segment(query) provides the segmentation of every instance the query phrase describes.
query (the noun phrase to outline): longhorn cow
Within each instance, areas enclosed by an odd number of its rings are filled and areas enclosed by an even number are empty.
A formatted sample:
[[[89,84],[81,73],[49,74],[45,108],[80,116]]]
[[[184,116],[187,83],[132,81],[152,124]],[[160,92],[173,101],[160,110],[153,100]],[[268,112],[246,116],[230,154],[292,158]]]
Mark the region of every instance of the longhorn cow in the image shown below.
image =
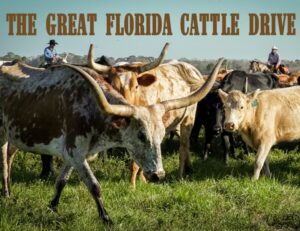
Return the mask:
[[[113,147],[124,147],[131,153],[133,158],[143,170],[147,179],[151,181],[156,181],[164,178],[165,174],[162,162],[160,145],[165,134],[165,127],[163,123],[163,117],[166,112],[194,104],[205,96],[211,88],[216,78],[216,70],[209,80],[198,90],[189,96],[174,100],[165,101],[148,106],[135,106],[130,104],[105,81],[102,76],[86,68],[81,68],[67,64],[55,66],[47,69],[39,68],[33,68],[24,64],[17,63],[10,66],[1,66],[0,71],[0,117],[0,137],[3,159],[3,192],[9,196],[9,189],[7,183],[7,142],[22,150],[39,154],[57,155],[63,158],[64,163],[55,185],[55,193],[50,205],[53,210],[57,208],[61,193],[73,169],[77,170],[95,201],[101,218],[106,223],[112,223],[102,203],[99,183],[90,169],[87,159],[97,153]],[[216,69],[220,67],[220,62]]]
[[[88,65],[92,68],[100,73],[104,74],[113,87],[118,91],[130,102],[135,105],[142,106],[155,104],[165,100],[170,100],[187,96],[203,85],[205,81],[199,71],[193,66],[187,63],[175,61],[160,65],[162,62],[169,44],[167,43],[163,49],[158,59],[151,63],[146,65],[138,63],[132,64],[123,64],[119,66],[105,66],[94,62],[93,45],[90,46],[88,57]],[[181,178],[184,176],[186,169],[190,167],[189,149],[189,139],[195,116],[196,104],[191,106],[168,112],[164,115],[163,120],[167,133],[175,130],[180,137],[180,162],[179,175]],[[132,166],[131,183],[135,189],[136,176],[139,168],[134,162]]]

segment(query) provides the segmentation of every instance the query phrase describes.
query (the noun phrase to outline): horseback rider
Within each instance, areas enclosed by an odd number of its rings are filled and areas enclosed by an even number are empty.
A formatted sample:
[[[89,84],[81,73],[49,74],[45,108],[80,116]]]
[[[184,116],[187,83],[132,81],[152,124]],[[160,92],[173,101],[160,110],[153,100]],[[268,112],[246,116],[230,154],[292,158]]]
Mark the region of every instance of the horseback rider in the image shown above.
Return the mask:
[[[55,49],[55,46],[59,44],[53,39],[48,42],[49,46],[44,49],[44,54],[45,66],[49,66],[49,65],[61,62],[63,59],[58,54]]]
[[[275,46],[273,46],[268,58],[268,67],[271,69],[273,69],[273,72],[276,73],[278,72],[280,65],[280,61],[281,63],[280,57],[277,51],[278,51],[278,48]]]

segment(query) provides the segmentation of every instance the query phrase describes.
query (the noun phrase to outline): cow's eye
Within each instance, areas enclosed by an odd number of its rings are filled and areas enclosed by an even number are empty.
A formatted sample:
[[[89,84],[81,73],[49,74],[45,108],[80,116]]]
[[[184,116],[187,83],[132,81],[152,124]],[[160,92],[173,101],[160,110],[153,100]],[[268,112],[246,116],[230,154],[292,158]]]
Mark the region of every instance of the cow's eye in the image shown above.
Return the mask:
[[[139,131],[138,135],[138,139],[143,142],[147,141],[146,140],[146,136],[144,132],[140,131]]]
[[[241,106],[240,109],[243,109],[245,107]]]

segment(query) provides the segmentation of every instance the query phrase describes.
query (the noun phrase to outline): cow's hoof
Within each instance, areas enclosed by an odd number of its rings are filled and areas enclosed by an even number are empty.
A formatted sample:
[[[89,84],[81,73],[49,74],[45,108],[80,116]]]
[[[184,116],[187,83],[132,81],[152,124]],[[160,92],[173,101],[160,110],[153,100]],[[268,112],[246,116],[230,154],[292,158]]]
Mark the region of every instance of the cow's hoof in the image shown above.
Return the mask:
[[[57,213],[58,211],[58,210],[56,205],[52,205],[51,202],[48,207],[48,209],[50,212]]]
[[[105,215],[101,217],[102,219],[104,224],[108,226],[113,226],[113,222],[112,221],[109,217],[108,215]]]
[[[11,191],[7,190],[2,189],[1,191],[1,195],[5,198],[9,198],[10,196],[10,192]]]

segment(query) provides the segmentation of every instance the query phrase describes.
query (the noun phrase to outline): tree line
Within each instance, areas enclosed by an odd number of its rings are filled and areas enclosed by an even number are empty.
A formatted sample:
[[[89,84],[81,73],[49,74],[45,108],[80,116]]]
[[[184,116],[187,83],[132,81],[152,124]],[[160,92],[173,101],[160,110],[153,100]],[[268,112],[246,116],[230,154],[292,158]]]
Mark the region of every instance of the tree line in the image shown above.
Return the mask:
[[[6,55],[0,56],[0,60],[9,61],[17,59],[21,60],[25,62],[30,65],[38,67],[43,64],[44,60],[43,55],[33,56],[35,57],[28,57],[17,55],[12,52],[8,52]],[[191,64],[197,68],[202,74],[209,74],[212,70],[217,61],[212,59],[201,59],[203,60],[182,58],[178,60],[180,60]],[[124,57],[120,58],[108,57],[107,58],[112,65],[119,62],[142,62],[146,63],[154,60],[154,57],[142,56],[138,56],[130,55],[132,56]],[[239,60],[235,59],[229,59],[224,62],[223,66],[229,69],[249,71],[249,60],[245,60],[243,59]],[[69,63],[78,64],[85,64],[87,59],[86,55],[82,56],[71,53],[68,53],[68,57],[67,59]],[[295,60],[284,60],[281,62],[287,66],[290,71],[300,70],[300,59]],[[63,57],[67,54],[63,53],[59,55]],[[169,59],[164,62],[170,61]]]

